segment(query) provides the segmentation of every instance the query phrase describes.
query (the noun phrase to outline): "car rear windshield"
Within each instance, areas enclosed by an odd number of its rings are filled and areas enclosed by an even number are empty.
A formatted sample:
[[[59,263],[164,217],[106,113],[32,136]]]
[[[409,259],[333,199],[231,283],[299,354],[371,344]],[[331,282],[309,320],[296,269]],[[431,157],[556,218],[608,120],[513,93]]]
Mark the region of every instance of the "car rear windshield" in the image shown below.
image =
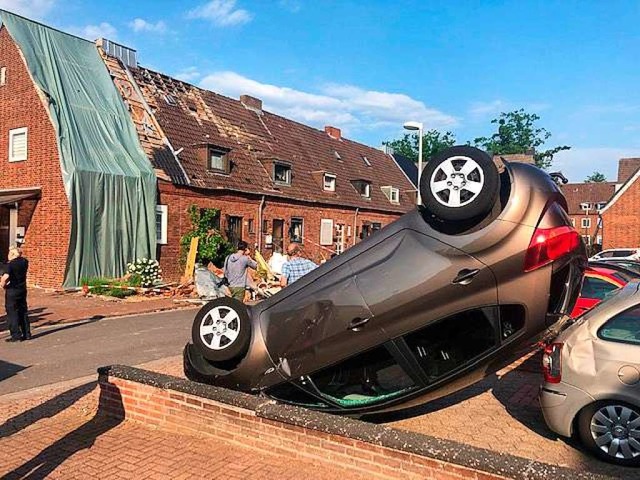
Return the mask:
[[[632,250],[618,250],[611,252],[613,257],[625,257],[633,255],[635,252]]]

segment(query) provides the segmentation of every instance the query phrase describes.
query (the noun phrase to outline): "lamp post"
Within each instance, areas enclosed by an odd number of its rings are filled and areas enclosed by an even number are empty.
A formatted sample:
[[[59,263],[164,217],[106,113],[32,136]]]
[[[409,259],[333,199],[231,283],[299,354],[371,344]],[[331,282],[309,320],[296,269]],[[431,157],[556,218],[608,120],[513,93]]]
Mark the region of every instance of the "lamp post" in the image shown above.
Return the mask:
[[[417,205],[421,205],[420,183],[422,171],[422,161],[423,139],[423,123],[414,121],[409,121],[404,124],[404,129],[412,131],[418,131],[419,140],[418,145],[419,145],[418,162],[417,192]]]

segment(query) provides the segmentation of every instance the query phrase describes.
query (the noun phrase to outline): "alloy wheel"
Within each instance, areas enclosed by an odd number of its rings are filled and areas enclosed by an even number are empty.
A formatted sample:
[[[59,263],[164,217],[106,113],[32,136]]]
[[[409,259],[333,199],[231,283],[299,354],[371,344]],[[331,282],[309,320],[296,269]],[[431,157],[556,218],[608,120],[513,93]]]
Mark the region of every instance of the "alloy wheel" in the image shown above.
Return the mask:
[[[454,208],[462,207],[474,201],[483,189],[484,183],[484,174],[482,169],[478,163],[472,158],[465,156],[453,156],[444,161],[436,168],[431,177],[430,182],[430,188],[436,200],[443,205]]]
[[[608,455],[615,458],[628,460],[640,457],[640,413],[633,409],[623,405],[607,405],[600,409],[593,415],[590,425],[590,431],[596,445],[604,452]]]
[[[222,350],[230,346],[237,338],[240,332],[240,320],[238,314],[233,309],[223,306],[219,306],[211,309],[203,318],[200,324],[200,337],[205,346],[213,350]]]

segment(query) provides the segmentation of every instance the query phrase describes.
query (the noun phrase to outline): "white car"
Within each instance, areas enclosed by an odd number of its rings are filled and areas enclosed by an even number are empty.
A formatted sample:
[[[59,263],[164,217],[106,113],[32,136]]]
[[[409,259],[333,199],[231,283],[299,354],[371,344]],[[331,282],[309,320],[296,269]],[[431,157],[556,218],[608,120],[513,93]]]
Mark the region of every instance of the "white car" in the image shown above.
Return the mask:
[[[590,261],[613,259],[640,260],[640,249],[636,248],[619,248],[617,249],[612,249],[604,250],[589,258]]]

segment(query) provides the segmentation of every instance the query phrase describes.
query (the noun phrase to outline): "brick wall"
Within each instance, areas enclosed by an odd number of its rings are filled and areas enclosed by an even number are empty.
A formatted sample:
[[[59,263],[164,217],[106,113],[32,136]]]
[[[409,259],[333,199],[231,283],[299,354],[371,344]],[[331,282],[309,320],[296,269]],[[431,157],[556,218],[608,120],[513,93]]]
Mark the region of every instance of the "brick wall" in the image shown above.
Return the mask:
[[[0,31],[0,67],[6,67],[6,84],[0,87],[0,162],[1,168],[0,189],[41,187],[42,196],[38,202],[23,201],[19,208],[19,226],[26,227],[24,251],[30,262],[29,284],[52,287],[62,285],[66,263],[70,230],[70,214],[67,198],[64,192],[57,147],[56,135],[47,112],[29,75],[20,52],[4,27]],[[28,160],[8,163],[9,130],[22,127],[28,127]]]
[[[117,418],[140,422],[146,425],[182,434],[223,438],[228,442],[251,447],[257,450],[285,455],[293,460],[298,459],[313,460],[319,458],[335,462],[344,468],[376,478],[427,479],[460,479],[494,480],[514,477],[494,473],[502,467],[487,460],[487,466],[492,468],[494,472],[477,470],[481,466],[476,461],[476,469],[358,439],[366,429],[374,436],[386,431],[392,436],[394,429],[307,411],[306,423],[296,422],[289,423],[278,419],[279,414],[304,410],[292,407],[274,405],[269,402],[260,401],[269,404],[263,415],[250,406],[257,397],[251,397],[243,407],[212,399],[116,377],[102,372],[100,376],[100,408],[102,412]],[[313,428],[314,424],[313,415],[327,421],[328,425],[335,419],[336,429],[345,431],[342,435]],[[221,396],[249,396],[195,384],[191,384],[220,392]],[[191,383],[170,377],[173,383]],[[517,460],[512,467],[517,468]]]
[[[227,215],[243,217],[243,229],[242,238],[250,244],[262,244],[261,252],[268,260],[273,250],[265,245],[265,235],[272,233],[274,219],[284,219],[284,247],[289,241],[288,231],[292,217],[303,219],[304,255],[317,262],[330,257],[334,246],[320,246],[320,231],[321,219],[333,219],[334,225],[339,224],[345,225],[345,249],[359,241],[357,234],[361,232],[363,223],[379,223],[384,226],[399,218],[400,214],[388,214],[363,210],[359,211],[357,216],[354,208],[344,208],[292,201],[287,199],[266,198],[263,208],[263,219],[268,225],[267,231],[262,231],[262,239],[258,238],[262,226],[259,223],[260,196],[235,194],[225,191],[217,192],[178,187],[163,181],[159,181],[159,204],[167,205],[168,213],[167,244],[158,247],[158,255],[165,280],[176,280],[182,274],[179,260],[180,252],[179,239],[192,227],[187,212],[190,205],[195,204],[202,208],[215,208],[221,210],[221,230],[226,230],[225,219]],[[248,223],[249,219],[253,219],[253,233],[249,232]]]
[[[636,181],[620,196],[616,202],[612,205],[602,214],[603,224],[603,249],[615,248],[634,247],[640,247],[640,181]]]
[[[601,227],[599,230],[597,226],[599,218],[598,214],[592,213],[588,215],[581,214],[575,215],[569,215],[576,230],[584,239],[586,244],[588,244],[587,237],[588,235],[589,239],[594,241],[591,243],[597,243],[598,237],[602,237],[601,240],[603,240],[603,232]],[[583,223],[584,219],[588,219],[587,223],[590,227],[583,227]]]

